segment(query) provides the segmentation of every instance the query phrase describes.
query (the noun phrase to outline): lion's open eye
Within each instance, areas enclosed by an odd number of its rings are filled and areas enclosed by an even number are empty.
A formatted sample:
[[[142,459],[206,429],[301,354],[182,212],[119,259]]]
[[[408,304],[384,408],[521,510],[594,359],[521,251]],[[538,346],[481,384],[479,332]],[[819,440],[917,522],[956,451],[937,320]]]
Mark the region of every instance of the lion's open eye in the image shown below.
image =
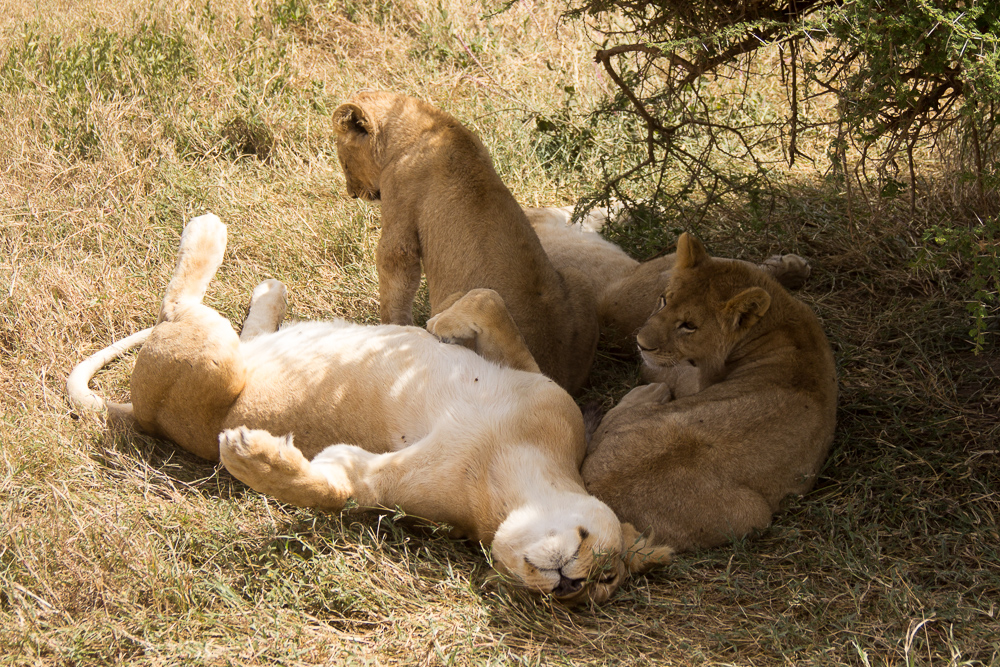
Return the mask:
[[[681,321],[677,326],[677,330],[681,333],[691,333],[697,330],[697,326],[692,323],[688,321]]]

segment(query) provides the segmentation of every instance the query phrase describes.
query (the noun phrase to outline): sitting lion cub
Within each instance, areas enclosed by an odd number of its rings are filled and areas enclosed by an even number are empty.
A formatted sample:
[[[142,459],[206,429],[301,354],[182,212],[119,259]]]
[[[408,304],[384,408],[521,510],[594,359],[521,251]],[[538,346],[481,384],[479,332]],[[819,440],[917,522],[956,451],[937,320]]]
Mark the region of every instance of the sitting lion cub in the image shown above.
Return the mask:
[[[581,469],[588,490],[613,508],[621,520],[651,533],[650,540],[681,550],[718,545],[769,525],[772,514],[786,495],[806,493],[812,486],[833,439],[837,391],[832,351],[817,319],[807,306],[790,296],[768,273],[745,263],[711,258],[698,240],[684,233],[680,238],[668,286],[659,299],[659,307],[637,334],[637,345],[656,382],[634,389],[603,418]]]
[[[606,600],[625,574],[668,560],[670,548],[649,549],[631,526],[623,526],[607,506],[586,493],[578,471],[585,449],[583,417],[568,393],[540,373],[496,291],[472,290],[427,323],[430,332],[414,327],[356,325],[345,321],[295,322],[277,330],[285,312],[285,287],[275,280],[258,285],[241,335],[218,313],[202,303],[206,288],[221,263],[226,243],[226,227],[212,214],[193,219],[183,232],[177,266],[168,286],[156,326],[100,352],[76,367],[66,383],[71,402],[78,408],[100,409],[106,405],[87,385],[99,368],[144,339],[131,379],[132,404],[108,404],[109,415],[133,422],[144,432],[168,438],[199,457],[221,460],[232,474],[255,489],[300,506],[339,510],[352,498],[363,508],[400,507],[409,514],[454,526],[458,533],[491,545],[496,567],[530,590],[550,594],[564,603]],[[442,341],[468,342],[483,355]]]
[[[588,281],[574,269],[559,271],[552,265],[517,202],[497,174],[488,151],[477,136],[447,113],[417,99],[389,92],[362,92],[333,112],[338,153],[350,195],[381,203],[381,232],[376,255],[382,323],[412,324],[412,303],[420,283],[422,263],[426,275],[432,315],[442,311],[464,293],[475,288],[491,288],[500,295],[542,372],[571,392],[576,392],[587,379],[596,349],[598,325]]]

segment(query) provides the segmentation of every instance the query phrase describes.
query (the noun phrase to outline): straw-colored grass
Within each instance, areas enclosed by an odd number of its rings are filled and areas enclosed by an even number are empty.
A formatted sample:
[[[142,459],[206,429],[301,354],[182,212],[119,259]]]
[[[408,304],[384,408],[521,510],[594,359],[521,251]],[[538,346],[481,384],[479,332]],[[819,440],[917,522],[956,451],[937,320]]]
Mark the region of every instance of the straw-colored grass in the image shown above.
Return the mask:
[[[481,5],[450,0],[273,0],[158,3],[41,0],[0,3],[0,651],[0,663],[19,665],[595,664],[1000,664],[1000,477],[997,451],[1000,363],[969,352],[961,260],[941,269],[914,265],[923,228],[961,216],[945,194],[923,197],[914,216],[907,201],[852,199],[800,163],[765,216],[736,202],[703,218],[696,229],[717,253],[752,259],[784,249],[812,257],[815,274],[801,295],[821,315],[835,347],[842,389],[837,442],[815,492],[790,503],[763,534],[728,547],[680,556],[670,567],[632,581],[603,607],[570,610],[510,591],[495,580],[481,550],[390,516],[325,515],[281,505],[244,487],[227,473],[158,440],[108,429],[98,417],[72,414],[63,395],[66,375],[82,357],[153,322],[185,220],[210,209],[230,225],[230,247],[207,302],[237,322],[255,283],[276,276],[289,286],[294,316],[377,320],[374,247],[379,231],[378,209],[346,198],[328,121],[332,110],[358,88],[391,88],[428,99],[459,117],[482,136],[510,188],[524,204],[569,203],[589,190],[601,150],[615,141],[614,131],[597,129],[587,141],[539,131],[538,117],[582,119],[606,91],[591,62],[593,46],[578,26],[559,22],[559,7],[529,0],[489,19]],[[638,381],[633,362],[602,348],[586,400],[614,401]],[[670,248],[677,230],[619,230],[615,236],[635,248]],[[127,400],[128,358],[99,374],[96,386],[108,397]]]

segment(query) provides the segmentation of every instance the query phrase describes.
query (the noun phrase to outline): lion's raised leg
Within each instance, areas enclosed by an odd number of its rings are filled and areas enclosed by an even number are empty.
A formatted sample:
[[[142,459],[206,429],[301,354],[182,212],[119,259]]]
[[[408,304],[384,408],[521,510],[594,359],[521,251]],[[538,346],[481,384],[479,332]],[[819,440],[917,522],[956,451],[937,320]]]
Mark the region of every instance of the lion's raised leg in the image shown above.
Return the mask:
[[[279,281],[272,278],[261,283],[254,289],[247,314],[240,335],[240,341],[245,343],[262,334],[275,332],[284,318],[287,308],[287,288]]]
[[[190,219],[182,232],[175,270],[165,292],[157,323],[169,320],[179,306],[201,304],[209,283],[214,276],[222,262],[227,242],[227,228],[216,215],[210,213]]]
[[[246,378],[246,367],[239,348],[239,339],[228,321],[212,309],[201,303],[208,285],[222,261],[226,243],[226,228],[216,216],[209,214],[190,220],[182,235],[176,268],[165,294],[158,321],[137,357],[131,380],[132,403],[136,420],[143,430],[169,438],[185,449],[210,460],[218,459],[217,437],[224,416],[243,388]]]
[[[465,345],[484,358],[498,364],[519,370],[540,373],[539,368],[499,294],[491,289],[478,288],[465,293],[450,306],[427,321],[427,330],[445,342]]]

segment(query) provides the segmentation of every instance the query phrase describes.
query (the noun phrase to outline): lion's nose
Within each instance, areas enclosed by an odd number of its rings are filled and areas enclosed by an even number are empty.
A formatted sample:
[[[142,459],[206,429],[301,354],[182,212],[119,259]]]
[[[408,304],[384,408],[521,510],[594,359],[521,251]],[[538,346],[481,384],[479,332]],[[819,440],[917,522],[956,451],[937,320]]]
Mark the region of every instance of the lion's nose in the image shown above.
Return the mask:
[[[552,594],[558,597],[564,597],[578,592],[583,586],[585,580],[583,578],[571,579],[560,574],[560,580],[557,586],[552,590]]]
[[[658,347],[656,343],[656,336],[651,336],[644,330],[640,330],[636,335],[636,344],[640,351],[647,352],[655,351]]]

